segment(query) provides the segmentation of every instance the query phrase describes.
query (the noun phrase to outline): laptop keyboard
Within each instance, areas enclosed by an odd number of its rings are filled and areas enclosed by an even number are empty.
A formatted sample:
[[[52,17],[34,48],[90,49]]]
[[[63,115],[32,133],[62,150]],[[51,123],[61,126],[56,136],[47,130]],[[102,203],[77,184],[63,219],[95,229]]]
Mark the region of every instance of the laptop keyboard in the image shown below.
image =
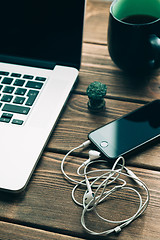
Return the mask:
[[[4,71],[0,71],[0,122],[7,123],[9,123],[19,125],[23,125],[30,111],[34,104],[36,99],[40,92],[46,80],[46,77],[40,76],[35,76],[26,74],[16,73],[12,73]]]

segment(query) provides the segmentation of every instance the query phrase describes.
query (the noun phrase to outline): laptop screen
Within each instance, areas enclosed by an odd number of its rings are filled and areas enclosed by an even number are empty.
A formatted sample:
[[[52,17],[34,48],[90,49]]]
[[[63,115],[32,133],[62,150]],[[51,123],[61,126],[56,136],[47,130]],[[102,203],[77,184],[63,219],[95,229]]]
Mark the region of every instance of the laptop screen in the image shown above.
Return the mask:
[[[84,7],[85,0],[14,0],[5,0],[0,3],[1,14],[0,15],[0,54],[9,56],[32,59],[60,63],[79,68],[80,63],[82,39]]]

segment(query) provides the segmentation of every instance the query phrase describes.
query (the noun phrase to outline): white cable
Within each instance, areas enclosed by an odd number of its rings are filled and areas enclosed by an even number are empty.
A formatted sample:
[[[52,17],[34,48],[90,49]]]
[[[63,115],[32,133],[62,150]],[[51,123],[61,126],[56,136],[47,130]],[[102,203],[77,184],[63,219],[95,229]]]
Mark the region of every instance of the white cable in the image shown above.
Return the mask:
[[[73,179],[67,175],[64,169],[64,164],[66,160],[67,157],[74,151],[81,148],[84,148],[90,145],[90,141],[88,140],[86,141],[77,147],[74,148],[67,153],[63,159],[61,163],[61,170],[64,176],[71,182],[78,184],[80,182]]]
[[[106,163],[106,160],[95,160],[100,157],[100,153],[93,150],[89,151],[89,159],[79,166],[77,170],[77,175],[83,178],[80,182],[70,177],[65,173],[64,166],[67,157],[74,151],[80,148],[83,148],[89,146],[90,142],[89,140],[68,152],[61,162],[61,170],[66,179],[75,184],[75,185],[72,191],[72,198],[74,202],[83,208],[81,219],[81,223],[85,230],[92,235],[105,236],[113,232],[120,232],[122,228],[126,227],[128,225],[142,214],[146,209],[148,205],[149,201],[149,191],[145,183],[138,178],[132,171],[125,166],[125,159],[121,156],[115,161],[111,169],[106,168],[102,169],[90,170],[88,172],[88,168],[93,164],[97,163]],[[110,195],[116,191],[119,192],[125,190],[129,190],[135,192],[139,199],[139,204],[136,213],[132,216],[126,219],[117,221],[104,218],[97,211],[96,207],[101,203],[108,200],[107,199]],[[85,217],[86,213],[93,210],[97,217],[101,219],[102,221],[107,222],[113,224],[117,224],[117,226],[109,230],[101,232],[96,232],[90,229],[86,225],[85,221]],[[146,191],[146,198],[144,202],[141,195],[138,190],[131,187],[126,186],[127,182],[120,176],[122,175],[132,179],[141,188]],[[75,195],[76,190],[82,186],[86,187],[84,194],[82,203],[76,200]],[[107,187],[109,186],[111,187],[108,190]],[[97,174],[93,176],[92,174]],[[114,186],[112,186],[114,182]]]

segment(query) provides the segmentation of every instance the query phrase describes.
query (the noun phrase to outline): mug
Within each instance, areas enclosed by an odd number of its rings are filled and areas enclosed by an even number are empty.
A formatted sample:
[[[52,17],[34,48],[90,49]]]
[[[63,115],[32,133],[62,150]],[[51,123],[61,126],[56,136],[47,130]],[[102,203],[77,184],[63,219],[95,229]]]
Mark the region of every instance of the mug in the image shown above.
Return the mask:
[[[109,53],[114,63],[122,69],[128,72],[136,73],[140,73],[144,74],[149,72],[160,67],[160,0],[114,0],[111,5],[110,10],[108,30],[108,45]]]

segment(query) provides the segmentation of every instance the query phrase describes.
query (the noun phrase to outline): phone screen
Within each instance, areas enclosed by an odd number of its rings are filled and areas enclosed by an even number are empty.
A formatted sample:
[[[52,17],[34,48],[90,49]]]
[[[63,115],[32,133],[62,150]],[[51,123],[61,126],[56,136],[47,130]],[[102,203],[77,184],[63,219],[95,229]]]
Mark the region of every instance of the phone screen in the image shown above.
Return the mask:
[[[148,142],[160,136],[160,100],[156,100],[146,105],[114,121],[91,132],[88,136],[89,140],[98,147],[103,154],[109,158],[116,158],[121,155],[123,155]]]

